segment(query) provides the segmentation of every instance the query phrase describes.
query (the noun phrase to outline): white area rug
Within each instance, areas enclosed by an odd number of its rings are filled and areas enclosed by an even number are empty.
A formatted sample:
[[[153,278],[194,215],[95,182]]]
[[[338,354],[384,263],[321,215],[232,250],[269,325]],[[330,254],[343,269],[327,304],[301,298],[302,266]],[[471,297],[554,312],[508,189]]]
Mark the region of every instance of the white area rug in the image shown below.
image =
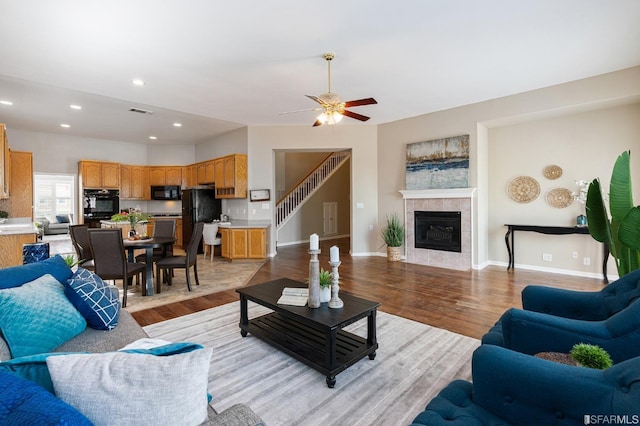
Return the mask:
[[[215,308],[144,327],[145,331],[152,337],[173,341],[189,341],[215,348],[209,373],[209,390],[213,397],[212,404],[218,412],[236,403],[245,403],[269,425],[407,425],[441,389],[455,378],[470,379],[471,353],[481,344],[478,340],[382,312],[377,314],[377,334],[379,346],[375,360],[365,358],[336,376],[336,387],[330,390],[326,385],[324,375],[252,336],[241,337],[239,327],[239,301]],[[366,337],[367,324],[365,319],[348,327],[347,331]],[[249,302],[249,318],[268,313],[268,309]]]

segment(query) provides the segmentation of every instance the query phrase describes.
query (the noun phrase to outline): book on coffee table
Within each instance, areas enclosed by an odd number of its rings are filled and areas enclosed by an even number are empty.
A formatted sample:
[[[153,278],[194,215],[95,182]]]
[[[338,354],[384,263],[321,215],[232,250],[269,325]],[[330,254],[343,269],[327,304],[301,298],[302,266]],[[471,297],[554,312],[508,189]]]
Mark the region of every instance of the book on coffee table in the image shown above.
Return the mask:
[[[281,296],[277,302],[278,304],[282,304],[296,306],[304,306],[307,304],[309,291],[308,292],[308,288],[293,288],[285,287],[282,292]]]

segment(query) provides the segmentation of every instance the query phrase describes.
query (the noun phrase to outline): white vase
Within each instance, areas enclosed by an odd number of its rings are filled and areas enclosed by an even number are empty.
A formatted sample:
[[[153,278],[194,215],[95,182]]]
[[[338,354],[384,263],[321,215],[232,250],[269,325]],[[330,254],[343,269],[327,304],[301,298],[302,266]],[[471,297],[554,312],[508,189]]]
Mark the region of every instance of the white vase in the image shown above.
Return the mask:
[[[330,286],[328,287],[321,287],[320,290],[320,302],[323,303],[329,302],[331,298],[331,288]]]

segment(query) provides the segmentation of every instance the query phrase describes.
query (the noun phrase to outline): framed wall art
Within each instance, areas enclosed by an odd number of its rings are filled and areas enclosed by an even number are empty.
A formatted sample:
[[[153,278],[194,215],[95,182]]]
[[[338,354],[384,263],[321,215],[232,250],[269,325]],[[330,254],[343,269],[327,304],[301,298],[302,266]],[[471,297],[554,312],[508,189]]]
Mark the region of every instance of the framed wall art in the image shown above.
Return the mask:
[[[467,188],[469,184],[469,134],[452,137],[407,144],[406,151],[406,190],[435,189]]]
[[[250,200],[251,202],[256,201],[266,201],[270,200],[270,190],[268,189],[261,189],[259,190],[250,190]]]

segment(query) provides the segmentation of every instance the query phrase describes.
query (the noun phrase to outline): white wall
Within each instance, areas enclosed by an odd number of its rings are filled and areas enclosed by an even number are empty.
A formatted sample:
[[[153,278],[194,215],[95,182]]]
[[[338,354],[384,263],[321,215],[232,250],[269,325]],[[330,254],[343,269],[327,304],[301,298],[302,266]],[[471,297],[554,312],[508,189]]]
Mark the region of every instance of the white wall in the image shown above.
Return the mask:
[[[261,188],[268,187],[275,191],[275,151],[282,150],[312,149],[331,150],[351,149],[351,191],[352,197],[350,207],[352,221],[351,226],[352,234],[351,251],[355,256],[375,252],[379,244],[377,228],[378,193],[376,186],[378,169],[373,165],[377,164],[377,153],[375,148],[377,139],[377,126],[357,125],[351,126],[343,124],[336,126],[323,126],[315,128],[304,126],[249,127],[248,148],[249,170],[249,188]],[[275,200],[271,199],[271,210],[257,210],[256,219],[271,219]],[[275,254],[275,238],[271,238],[270,252]],[[271,228],[271,235],[275,235],[275,229]],[[363,208],[356,208],[359,202]],[[373,230],[369,230],[369,226],[373,226]]]
[[[491,261],[490,248],[504,245],[504,236],[489,228],[489,218],[496,212],[490,202],[489,195],[495,191],[504,192],[504,185],[494,188],[488,180],[488,172],[495,164],[488,151],[492,142],[487,128],[493,130],[503,126],[540,120],[551,117],[559,117],[580,112],[604,109],[614,106],[636,103],[640,100],[640,66],[626,70],[515,95],[380,125],[378,129],[378,185],[379,203],[378,216],[383,217],[392,212],[403,213],[403,202],[398,190],[404,189],[405,183],[404,169],[406,144],[462,134],[470,134],[470,186],[477,187],[476,209],[474,213],[474,229],[478,237],[474,242],[474,267],[481,267]],[[567,164],[587,158],[599,160],[601,156],[591,154],[589,149],[573,150],[571,155],[562,157],[549,153],[549,158],[558,163]],[[537,144],[523,143],[519,140],[513,140],[519,155],[526,158],[543,155]],[[609,150],[610,156],[619,154],[619,147],[615,146]],[[523,255],[527,248],[519,248],[519,255]],[[617,137],[615,132],[610,138]],[[607,168],[613,167],[607,162]],[[519,173],[515,168],[513,174]]]
[[[571,191],[578,191],[576,180],[592,180],[598,176],[604,188],[608,188],[612,169],[618,154],[631,149],[631,166],[633,179],[640,180],[640,103],[575,114],[567,115],[490,129],[489,134],[489,207],[489,256],[493,263],[506,265],[508,260],[504,242],[505,224],[521,224],[571,226],[576,225],[576,216],[584,213],[584,205],[576,202],[566,208],[556,208],[549,205],[544,197],[554,188],[565,188]],[[602,258],[602,246],[588,235],[551,236],[519,231],[516,235],[517,263],[545,268],[575,271],[588,275],[598,276],[601,270]],[[541,186],[540,197],[529,203],[517,203],[509,198],[506,190],[510,180],[521,175],[533,177]],[[547,165],[559,165],[563,171],[561,178],[551,180],[544,177],[543,170]],[[640,184],[634,187],[634,201],[640,205]],[[608,270],[612,275],[616,274],[615,262],[610,258]],[[542,261],[542,253],[552,254],[553,262]],[[591,266],[583,265],[583,257],[590,257]],[[579,253],[577,258],[572,258],[573,251]]]
[[[71,174],[78,175],[78,160],[94,160],[118,162],[128,164],[147,165],[147,145],[116,141],[103,140],[34,132],[11,128],[7,132],[10,148],[16,150],[33,152],[33,164],[35,173],[50,173]]]
[[[347,160],[314,194],[277,232],[277,246],[308,241],[308,237],[313,233],[317,233],[321,239],[328,238],[333,238],[350,234],[350,179],[351,173],[350,160]],[[324,236],[323,223],[323,206],[325,202],[337,202],[337,215],[335,219],[337,224],[337,235]],[[294,185],[311,170],[318,165],[318,160],[312,164],[306,163],[311,168],[305,168],[306,172],[292,179],[291,185]],[[299,155],[294,155],[292,159],[288,158],[287,165],[294,159],[300,160],[294,162],[298,164],[305,163]],[[326,157],[327,153],[320,154],[320,160]]]

